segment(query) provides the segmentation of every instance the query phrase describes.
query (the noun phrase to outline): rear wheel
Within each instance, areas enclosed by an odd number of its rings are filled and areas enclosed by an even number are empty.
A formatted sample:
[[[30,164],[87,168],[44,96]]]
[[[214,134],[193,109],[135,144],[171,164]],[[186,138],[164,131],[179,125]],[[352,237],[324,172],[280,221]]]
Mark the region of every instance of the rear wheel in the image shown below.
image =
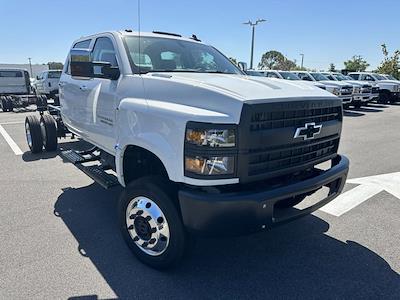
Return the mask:
[[[1,107],[3,112],[7,112],[8,110],[7,101],[5,97],[3,95],[1,98]]]
[[[380,94],[378,99],[378,103],[383,104],[385,104],[389,102],[390,98],[390,92],[386,90],[384,91]]]
[[[58,150],[57,149],[57,130],[56,123],[53,117],[49,115],[42,115],[40,120],[40,124],[43,143],[45,150],[49,152]]]
[[[140,261],[149,266],[158,269],[163,269],[176,265],[186,252],[189,239],[188,235],[185,231],[174,197],[173,193],[169,192],[170,188],[166,181],[157,177],[147,177],[138,180],[131,183],[122,194],[119,203],[118,214],[121,232],[127,244],[134,254]]]
[[[25,129],[27,142],[30,149],[32,153],[38,153],[42,151],[43,146],[43,142],[40,123],[39,119],[36,116],[32,115],[31,116],[27,116],[25,122]]]

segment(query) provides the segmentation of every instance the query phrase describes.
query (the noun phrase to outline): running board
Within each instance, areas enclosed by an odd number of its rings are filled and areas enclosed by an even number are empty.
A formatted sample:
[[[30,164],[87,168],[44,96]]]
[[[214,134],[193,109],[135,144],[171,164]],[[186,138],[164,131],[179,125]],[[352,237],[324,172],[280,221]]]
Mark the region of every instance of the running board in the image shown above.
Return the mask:
[[[104,171],[101,167],[102,166],[85,166],[79,165],[78,167],[87,175],[96,182],[104,188],[107,189],[119,185],[119,183],[117,177]]]
[[[61,157],[72,163],[92,179],[104,188],[107,189],[119,185],[119,181],[115,175],[107,173],[106,170],[110,170],[110,167],[99,165],[93,165],[87,166],[83,165],[83,163],[95,161],[99,161],[99,157],[93,154],[85,153],[85,155],[89,155],[89,157],[85,157],[78,152],[73,150],[66,150],[61,152]]]
[[[89,157],[85,157],[81,154],[76,151],[72,150],[64,150],[66,151],[61,151],[61,156],[72,163],[76,165],[77,164],[85,163],[86,162],[95,161],[99,159],[99,157],[92,154],[91,153]],[[88,154],[90,153],[86,153],[84,154]]]

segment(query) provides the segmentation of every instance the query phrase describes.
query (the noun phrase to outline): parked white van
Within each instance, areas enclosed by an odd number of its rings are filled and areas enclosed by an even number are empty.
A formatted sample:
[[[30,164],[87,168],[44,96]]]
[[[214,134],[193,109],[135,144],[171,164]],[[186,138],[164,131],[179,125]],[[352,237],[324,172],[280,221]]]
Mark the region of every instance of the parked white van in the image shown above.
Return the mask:
[[[26,70],[13,68],[0,68],[0,96],[12,95],[16,95],[29,94],[30,92],[30,81],[29,74]]]

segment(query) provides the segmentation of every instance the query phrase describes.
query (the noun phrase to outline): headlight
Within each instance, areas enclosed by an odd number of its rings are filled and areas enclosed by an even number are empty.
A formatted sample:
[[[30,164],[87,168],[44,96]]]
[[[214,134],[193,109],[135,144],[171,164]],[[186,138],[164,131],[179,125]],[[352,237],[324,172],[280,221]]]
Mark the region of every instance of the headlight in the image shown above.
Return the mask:
[[[185,156],[185,171],[200,175],[229,175],[234,173],[235,164],[235,160],[233,156],[211,156],[207,157],[199,156],[193,157]]]
[[[185,134],[184,164],[185,172],[185,176],[196,178],[201,178],[214,176],[216,178],[233,178],[236,170],[236,160],[238,152],[236,139],[237,126],[232,124],[214,124],[194,122],[188,122]]]
[[[192,144],[201,146],[216,147],[235,147],[235,131],[232,129],[187,129],[186,134],[186,141]]]
[[[333,88],[332,93],[337,96],[341,95],[340,94],[340,88]]]

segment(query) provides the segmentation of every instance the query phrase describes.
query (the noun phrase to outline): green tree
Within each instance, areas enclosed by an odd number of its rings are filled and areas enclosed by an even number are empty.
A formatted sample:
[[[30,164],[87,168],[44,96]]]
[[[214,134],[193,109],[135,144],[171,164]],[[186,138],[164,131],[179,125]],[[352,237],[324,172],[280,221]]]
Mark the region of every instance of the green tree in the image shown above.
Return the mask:
[[[382,47],[382,51],[384,58],[377,70],[378,73],[391,75],[397,78],[400,78],[400,74],[399,70],[400,66],[400,50],[398,50],[394,51],[393,55],[390,56],[386,44],[382,44],[381,47]]]
[[[261,69],[285,70],[292,70],[292,69],[296,68],[296,63],[286,58],[281,52],[273,50],[263,53],[260,63],[258,64],[258,68]]]
[[[332,63],[330,63],[329,68],[329,70],[327,71],[332,72],[336,72],[336,68],[334,64]]]
[[[359,72],[365,71],[369,65],[365,59],[363,59],[363,57],[359,55],[355,55],[349,60],[344,62],[345,67],[348,71]]]
[[[63,64],[60,62],[48,62],[47,64],[50,70],[62,70],[63,68]]]

